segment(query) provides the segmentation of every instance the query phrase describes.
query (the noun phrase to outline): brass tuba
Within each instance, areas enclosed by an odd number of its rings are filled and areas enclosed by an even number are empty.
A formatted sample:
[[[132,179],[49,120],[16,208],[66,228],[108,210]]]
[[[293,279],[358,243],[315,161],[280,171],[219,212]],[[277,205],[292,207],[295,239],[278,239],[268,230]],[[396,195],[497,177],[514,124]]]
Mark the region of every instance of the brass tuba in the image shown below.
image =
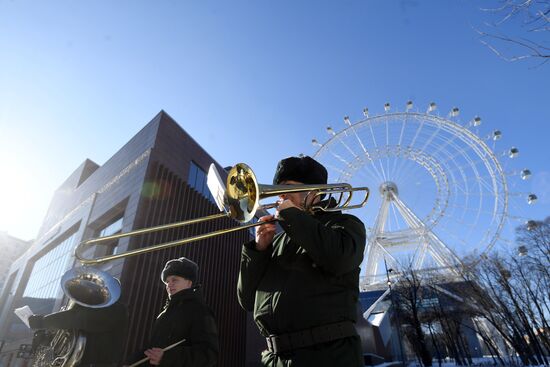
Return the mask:
[[[76,304],[90,308],[97,308],[108,307],[117,301],[120,296],[121,288],[118,280],[102,270],[83,267],[79,267],[70,270],[64,274],[61,280],[61,286],[65,294],[69,299],[67,305],[61,309],[68,312]],[[38,331],[34,338],[42,339],[34,350],[33,367],[74,367],[79,365],[86,347],[86,337],[84,331],[73,329],[62,329],[53,331]]]
[[[86,342],[86,338],[83,333],[73,329],[67,330],[62,329],[55,331],[36,331],[35,338],[39,338],[47,342],[37,346],[34,351],[33,363],[32,367],[72,367],[78,365],[84,353]],[[68,306],[68,309],[72,306]]]

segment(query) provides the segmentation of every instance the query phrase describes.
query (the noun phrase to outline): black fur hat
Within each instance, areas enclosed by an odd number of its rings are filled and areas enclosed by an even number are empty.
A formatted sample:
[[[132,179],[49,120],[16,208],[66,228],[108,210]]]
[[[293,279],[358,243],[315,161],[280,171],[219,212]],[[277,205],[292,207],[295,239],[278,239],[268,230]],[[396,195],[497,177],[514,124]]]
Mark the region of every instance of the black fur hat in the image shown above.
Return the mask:
[[[198,265],[194,262],[182,256],[181,258],[169,260],[166,264],[161,274],[161,279],[164,283],[169,275],[174,275],[182,277],[193,282],[196,280],[198,271]]]
[[[304,156],[302,157],[289,157],[281,160],[278,164],[273,180],[274,185],[280,184],[283,181],[290,180],[300,182],[306,184],[327,184],[328,173],[325,167],[309,156]]]

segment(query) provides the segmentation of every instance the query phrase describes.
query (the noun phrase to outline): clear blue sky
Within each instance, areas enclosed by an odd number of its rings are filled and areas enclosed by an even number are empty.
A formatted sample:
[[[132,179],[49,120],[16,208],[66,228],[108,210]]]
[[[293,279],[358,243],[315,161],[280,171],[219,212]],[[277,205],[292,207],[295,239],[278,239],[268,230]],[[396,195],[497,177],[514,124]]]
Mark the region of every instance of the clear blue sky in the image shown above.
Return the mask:
[[[435,100],[443,113],[458,105],[464,122],[480,114],[487,132],[498,128],[504,133],[498,149],[516,146],[520,149],[519,165],[532,169],[534,176],[520,191],[536,192],[541,200],[527,213],[537,220],[550,215],[550,90],[550,64],[533,69],[534,63],[511,63],[501,60],[480,43],[474,28],[495,19],[478,8],[492,2],[464,1],[374,1],[358,0],[336,1],[237,1],[102,1],[0,1],[0,229],[25,240],[35,237],[53,192],[86,157],[101,165],[163,108],[224,166],[245,162],[255,169],[262,183],[270,183],[277,160],[284,156],[315,152],[310,138],[326,139],[325,126],[344,127],[341,117],[348,115],[357,122],[365,105],[374,113],[382,113],[385,101],[401,109],[409,98],[422,107]]]

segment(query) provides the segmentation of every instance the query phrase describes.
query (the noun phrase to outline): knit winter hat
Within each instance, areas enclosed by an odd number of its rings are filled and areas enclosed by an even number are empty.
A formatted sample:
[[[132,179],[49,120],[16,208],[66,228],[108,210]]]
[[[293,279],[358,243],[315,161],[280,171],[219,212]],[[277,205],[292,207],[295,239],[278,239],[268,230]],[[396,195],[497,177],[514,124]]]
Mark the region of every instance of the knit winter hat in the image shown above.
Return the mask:
[[[326,184],[328,175],[326,168],[311,157],[307,156],[301,157],[289,157],[279,161],[273,181],[274,185],[280,184],[283,181],[290,180],[300,182],[304,184]]]
[[[181,258],[169,260],[166,264],[161,274],[161,279],[164,283],[169,275],[174,275],[182,277],[193,282],[196,280],[198,271],[198,265],[194,262],[190,260],[185,257],[181,257]]]

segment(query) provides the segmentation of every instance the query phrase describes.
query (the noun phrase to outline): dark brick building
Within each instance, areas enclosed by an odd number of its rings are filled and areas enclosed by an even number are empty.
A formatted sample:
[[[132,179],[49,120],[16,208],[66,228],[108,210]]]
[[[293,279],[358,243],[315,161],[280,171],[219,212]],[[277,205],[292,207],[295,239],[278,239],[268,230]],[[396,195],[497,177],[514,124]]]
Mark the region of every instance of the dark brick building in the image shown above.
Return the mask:
[[[12,314],[15,308],[28,304],[35,313],[48,313],[59,309],[65,302],[58,281],[64,272],[77,264],[72,249],[84,239],[218,213],[206,186],[206,173],[210,164],[215,163],[220,173],[225,171],[169,116],[162,111],[105,163],[101,166],[87,159],[67,178],[55,193],[36,240],[26,254],[13,263],[7,276],[7,282],[0,295],[0,339],[5,341],[0,356],[1,366],[25,366],[29,361],[17,357],[18,346],[31,343],[32,333]],[[147,340],[153,321],[167,299],[159,275],[166,261],[179,256],[187,256],[200,264],[199,281],[203,286],[206,300],[217,316],[221,350],[219,366],[245,366],[247,315],[237,304],[236,289],[241,245],[251,237],[249,231],[245,230],[173,248],[109,262],[99,267],[122,281],[122,299],[130,308],[131,318],[126,354],[141,347]],[[131,238],[124,238],[104,246],[88,249],[97,255],[119,252],[165,242],[196,234],[239,225],[230,219],[223,219],[181,229],[177,229]]]

